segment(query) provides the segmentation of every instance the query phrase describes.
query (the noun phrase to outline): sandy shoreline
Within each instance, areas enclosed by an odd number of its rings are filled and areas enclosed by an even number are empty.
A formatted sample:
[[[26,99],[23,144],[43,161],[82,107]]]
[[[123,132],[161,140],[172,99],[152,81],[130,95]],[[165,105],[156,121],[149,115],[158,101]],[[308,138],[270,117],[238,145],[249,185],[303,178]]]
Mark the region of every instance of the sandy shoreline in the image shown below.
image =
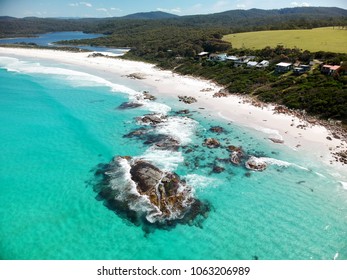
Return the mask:
[[[284,144],[274,143],[272,145],[286,145],[300,153],[309,153],[319,160],[335,168],[344,174],[347,167],[333,159],[332,151],[347,150],[347,144],[343,140],[334,138],[329,130],[323,126],[310,124],[297,117],[285,114],[276,114],[273,106],[254,106],[241,97],[237,96],[220,97],[216,98],[212,96],[222,88],[209,81],[179,75],[169,71],[159,70],[155,65],[141,62],[129,61],[115,58],[97,57],[88,57],[89,53],[75,53],[50,50],[12,48],[0,48],[0,56],[21,57],[53,61],[81,68],[88,72],[99,76],[102,74],[106,80],[111,77],[124,81],[125,85],[136,82],[136,90],[149,90],[155,95],[162,95],[176,97],[180,95],[192,96],[198,99],[196,103],[187,106],[207,108],[205,112],[216,118],[222,118],[240,125],[255,129],[264,132],[264,137],[282,140]],[[136,73],[142,78],[135,81],[126,76]]]

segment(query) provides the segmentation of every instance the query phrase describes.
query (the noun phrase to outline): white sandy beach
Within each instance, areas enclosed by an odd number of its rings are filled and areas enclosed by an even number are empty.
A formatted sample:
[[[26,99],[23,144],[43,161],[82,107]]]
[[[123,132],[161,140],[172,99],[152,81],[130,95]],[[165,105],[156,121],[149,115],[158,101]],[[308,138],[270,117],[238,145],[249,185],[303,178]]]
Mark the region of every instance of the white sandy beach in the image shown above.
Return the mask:
[[[272,143],[275,145],[286,145],[300,153],[309,153],[330,166],[332,159],[331,151],[338,149],[347,149],[347,144],[333,137],[331,141],[326,138],[332,134],[324,127],[319,125],[310,125],[304,128],[296,127],[305,122],[293,116],[281,114],[274,114],[274,106],[258,107],[254,106],[238,96],[234,96],[214,98],[213,94],[222,88],[210,81],[179,75],[172,72],[158,69],[155,65],[141,62],[127,61],[118,58],[96,57],[88,57],[89,53],[77,53],[48,50],[13,48],[0,48],[0,56],[37,59],[57,62],[81,68],[88,72],[97,75],[104,72],[104,78],[115,77],[129,83],[129,79],[126,75],[137,73],[144,78],[136,81],[139,90],[150,90],[153,95],[166,95],[176,97],[180,95],[194,96],[199,102],[184,107],[189,108],[205,108],[205,113],[214,118],[223,118],[240,125],[255,129],[264,132],[264,138],[274,138],[284,140],[283,144]],[[333,166],[343,172],[347,167],[333,161]],[[203,90],[210,89],[208,92]]]

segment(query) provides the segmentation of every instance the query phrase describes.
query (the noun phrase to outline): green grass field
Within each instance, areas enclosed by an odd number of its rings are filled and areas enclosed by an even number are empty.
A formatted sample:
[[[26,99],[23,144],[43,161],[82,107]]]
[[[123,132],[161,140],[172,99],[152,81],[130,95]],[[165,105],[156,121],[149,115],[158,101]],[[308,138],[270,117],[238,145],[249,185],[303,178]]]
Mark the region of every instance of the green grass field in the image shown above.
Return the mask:
[[[340,29],[336,27],[325,27],[323,28],[319,28],[308,30],[287,30],[265,31],[251,32],[230,34],[223,37],[223,40],[230,42],[234,48],[261,49],[268,46],[275,47],[278,45],[282,45],[287,48],[293,48],[295,47],[304,50],[308,50],[313,52],[320,51],[327,51],[339,53],[347,53],[347,30]]]

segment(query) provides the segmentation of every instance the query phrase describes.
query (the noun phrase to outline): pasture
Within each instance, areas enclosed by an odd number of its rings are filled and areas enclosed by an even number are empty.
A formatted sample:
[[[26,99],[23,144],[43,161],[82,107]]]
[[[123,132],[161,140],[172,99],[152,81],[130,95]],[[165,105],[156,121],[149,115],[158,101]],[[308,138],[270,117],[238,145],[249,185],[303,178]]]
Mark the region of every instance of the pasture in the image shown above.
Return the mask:
[[[267,46],[274,47],[281,45],[287,48],[298,48],[302,50],[308,50],[312,52],[323,51],[341,53],[347,53],[347,29],[342,29],[338,27],[325,27],[323,28],[319,28],[304,30],[284,30],[264,31],[250,32],[230,34],[223,37],[223,40],[231,42],[233,48],[261,49],[267,47]]]

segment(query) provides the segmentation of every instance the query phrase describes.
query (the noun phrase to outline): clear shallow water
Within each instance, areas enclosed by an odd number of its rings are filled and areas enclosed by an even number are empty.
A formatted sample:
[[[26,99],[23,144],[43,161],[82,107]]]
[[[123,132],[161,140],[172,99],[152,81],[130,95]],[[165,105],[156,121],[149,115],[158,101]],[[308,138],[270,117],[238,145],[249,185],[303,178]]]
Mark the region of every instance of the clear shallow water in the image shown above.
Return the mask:
[[[10,38],[6,38],[0,39],[0,44],[9,44],[24,43],[34,43],[40,46],[54,46],[54,42],[66,40],[92,39],[105,36],[101,34],[91,34],[80,32],[53,32],[51,33],[42,34],[37,37],[32,37]],[[88,50],[92,51],[103,52],[108,52],[116,54],[123,54],[128,50],[124,49],[119,49],[103,47],[81,46],[77,46],[77,47]]]
[[[118,110],[117,106],[137,95],[134,90],[88,74],[42,63],[27,62],[14,59],[0,58],[0,105],[1,133],[0,144],[2,148],[0,155],[0,259],[250,259],[254,258],[267,259],[347,259],[347,192],[337,178],[325,167],[282,146],[269,143],[264,134],[230,124],[222,120],[211,119],[203,109],[191,113],[194,120],[172,117],[167,125],[157,128],[162,133],[169,133],[179,138],[185,145],[194,147],[194,152],[186,153],[187,148],[174,153],[153,152],[139,140],[124,138],[123,135],[139,127],[134,118],[153,111],[166,112],[171,109],[161,103],[165,101],[173,110],[182,108],[182,104],[170,99],[151,102],[140,108],[129,110]],[[210,203],[212,210],[201,227],[184,225],[179,225],[170,230],[158,230],[146,235],[143,230],[118,216],[98,201],[92,187],[94,176],[91,170],[101,163],[108,163],[114,155],[144,156],[152,160],[155,164],[175,171],[193,186],[197,197]],[[223,144],[242,145],[247,152],[268,158],[270,165],[264,172],[252,172],[250,177],[246,176],[247,169],[224,164],[226,171],[219,174],[210,173],[217,158],[226,158],[229,154],[223,149],[210,149],[202,147],[203,139],[211,136],[218,138]],[[226,134],[217,135],[208,131],[211,125],[221,125],[227,130]]]

